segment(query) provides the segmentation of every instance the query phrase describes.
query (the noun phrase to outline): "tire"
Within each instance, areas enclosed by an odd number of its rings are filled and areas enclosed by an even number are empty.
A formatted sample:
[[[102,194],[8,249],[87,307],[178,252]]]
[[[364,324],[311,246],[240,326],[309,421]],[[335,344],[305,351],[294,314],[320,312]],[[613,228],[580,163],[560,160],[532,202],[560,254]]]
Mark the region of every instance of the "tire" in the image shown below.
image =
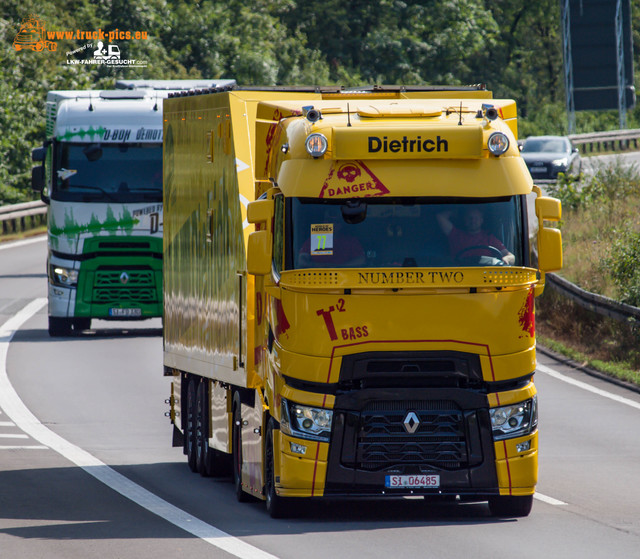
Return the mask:
[[[186,421],[184,429],[187,458],[187,463],[192,472],[198,472],[197,466],[196,427],[197,401],[197,389],[195,379],[191,378],[188,381],[187,391],[186,412]]]
[[[64,317],[56,317],[48,316],[48,332],[51,337],[65,337],[71,335],[72,323],[72,319]]]
[[[195,438],[196,470],[204,477],[209,477],[209,447],[208,443],[209,435],[209,418],[207,381],[200,381],[197,386],[196,395],[195,434]]]
[[[499,517],[525,517],[529,515],[531,511],[533,502],[533,495],[528,496],[501,496],[491,497],[489,500],[489,507],[492,515]]]
[[[86,330],[90,329],[91,322],[91,318],[82,317],[84,318],[77,318],[73,319],[73,330],[75,331],[79,331]]]
[[[232,442],[233,464],[233,479],[236,497],[239,502],[246,502],[250,500],[249,496],[242,488],[242,479],[241,475],[242,463],[242,422],[240,408],[240,399],[235,397],[232,420]]]
[[[276,491],[275,486],[274,447],[273,441],[274,425],[273,419],[269,419],[265,442],[265,455],[264,459],[265,471],[265,487],[266,507],[267,511],[272,518],[285,518],[291,515],[293,509],[291,499],[279,496]]]

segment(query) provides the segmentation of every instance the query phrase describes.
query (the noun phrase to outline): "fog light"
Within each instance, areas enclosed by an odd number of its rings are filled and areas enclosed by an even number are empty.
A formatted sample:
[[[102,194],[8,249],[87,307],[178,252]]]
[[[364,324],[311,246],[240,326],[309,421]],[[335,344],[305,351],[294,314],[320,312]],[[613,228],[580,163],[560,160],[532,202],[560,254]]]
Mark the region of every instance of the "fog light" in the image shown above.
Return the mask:
[[[528,440],[523,442],[516,445],[517,452],[521,453],[524,452],[529,451],[531,447],[531,439]]]
[[[290,449],[292,453],[294,453],[298,454],[305,455],[307,450],[307,447],[298,443],[290,442]]]

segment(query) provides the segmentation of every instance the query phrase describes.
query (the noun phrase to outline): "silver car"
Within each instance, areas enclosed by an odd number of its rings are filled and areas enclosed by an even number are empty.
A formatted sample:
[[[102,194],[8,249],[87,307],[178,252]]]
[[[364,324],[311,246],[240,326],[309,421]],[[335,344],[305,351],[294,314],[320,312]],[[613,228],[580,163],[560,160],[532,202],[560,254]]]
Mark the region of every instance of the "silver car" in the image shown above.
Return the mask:
[[[556,179],[559,172],[569,175],[578,175],[581,171],[582,162],[578,150],[566,136],[533,136],[526,139],[521,149],[521,154],[531,174],[533,179]]]

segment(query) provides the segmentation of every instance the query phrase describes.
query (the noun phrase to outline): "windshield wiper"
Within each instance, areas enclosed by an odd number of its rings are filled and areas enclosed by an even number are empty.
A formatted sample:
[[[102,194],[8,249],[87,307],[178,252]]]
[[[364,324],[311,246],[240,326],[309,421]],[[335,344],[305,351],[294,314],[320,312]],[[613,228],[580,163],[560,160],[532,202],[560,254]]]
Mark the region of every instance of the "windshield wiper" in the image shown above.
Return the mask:
[[[63,190],[68,191],[66,192],[82,193],[80,189],[85,189],[98,191],[113,201],[117,201],[113,194],[107,191],[100,187],[95,186],[81,185],[74,185],[69,188]]]

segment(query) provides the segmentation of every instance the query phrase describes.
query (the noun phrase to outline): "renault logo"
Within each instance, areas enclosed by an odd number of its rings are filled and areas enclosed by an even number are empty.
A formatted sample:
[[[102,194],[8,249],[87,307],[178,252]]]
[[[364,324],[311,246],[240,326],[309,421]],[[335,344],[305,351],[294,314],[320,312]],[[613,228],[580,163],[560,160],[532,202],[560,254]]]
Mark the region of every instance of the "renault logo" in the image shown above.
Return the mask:
[[[123,272],[120,276],[120,282],[123,284],[127,284],[130,278],[128,274],[125,272]]]
[[[420,420],[415,412],[409,412],[405,417],[403,421],[403,425],[407,433],[411,434],[415,433],[420,425]]]

